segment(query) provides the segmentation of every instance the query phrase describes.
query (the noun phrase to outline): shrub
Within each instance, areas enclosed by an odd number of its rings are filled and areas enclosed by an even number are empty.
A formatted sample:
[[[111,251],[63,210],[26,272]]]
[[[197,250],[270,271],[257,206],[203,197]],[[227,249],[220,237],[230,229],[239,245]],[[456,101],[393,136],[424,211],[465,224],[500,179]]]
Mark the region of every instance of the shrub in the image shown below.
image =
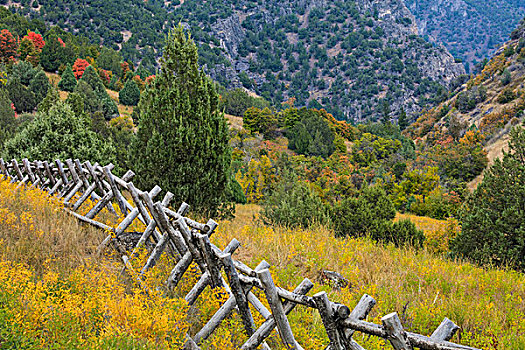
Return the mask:
[[[331,216],[334,228],[337,236],[369,236],[375,239],[379,239],[384,233],[390,221],[394,219],[396,212],[394,206],[383,189],[377,186],[364,188],[358,198],[349,197],[336,204],[331,211]]]
[[[422,230],[419,230],[413,222],[409,219],[402,219],[392,224],[389,234],[386,232],[380,240],[394,243],[397,247],[404,246],[412,246],[416,248],[422,248],[425,240],[425,236]]]
[[[315,224],[328,224],[329,218],[326,208],[318,195],[311,190],[308,185],[303,182],[298,181],[293,177],[289,177],[281,181],[274,192],[268,198],[263,204],[263,210],[261,214],[261,219],[267,224],[271,224],[292,227],[309,227]]]
[[[502,91],[502,92],[498,97],[497,99],[498,103],[503,104],[505,104],[510,102],[517,98],[517,95],[509,88],[507,88]]]

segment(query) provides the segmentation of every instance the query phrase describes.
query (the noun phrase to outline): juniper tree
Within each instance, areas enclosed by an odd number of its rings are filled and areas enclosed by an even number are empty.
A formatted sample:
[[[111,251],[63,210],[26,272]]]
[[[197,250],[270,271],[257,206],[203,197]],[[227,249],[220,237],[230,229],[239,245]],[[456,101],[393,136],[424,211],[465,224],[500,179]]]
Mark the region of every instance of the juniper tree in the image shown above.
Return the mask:
[[[51,87],[51,83],[46,75],[42,69],[31,80],[29,85],[29,89],[35,94],[36,100],[39,102],[46,97],[48,91]]]
[[[67,66],[63,73],[62,74],[60,82],[59,81],[58,86],[61,90],[69,92],[73,92],[77,84],[77,81],[72,70],[71,65],[67,65]]]
[[[121,104],[128,106],[136,106],[139,101],[140,97],[140,90],[135,81],[131,79],[126,82],[123,88],[119,93],[119,100]]]
[[[525,270],[525,129],[517,127],[511,131],[511,139],[509,143],[509,152],[504,154],[502,159],[496,159],[493,165],[486,171],[482,182],[468,199],[460,212],[460,219],[462,223],[461,232],[452,243],[452,251],[480,263],[489,263],[499,265],[506,265]]]
[[[175,196],[175,202],[187,201],[197,213],[210,216],[220,213],[227,196],[230,178],[231,151],[228,144],[228,129],[223,114],[218,111],[218,95],[212,82],[199,67],[197,48],[190,36],[179,26],[168,34],[160,71],[156,78],[143,92],[138,106],[139,114],[138,131],[130,153],[130,163],[134,164],[133,169],[136,173],[138,185],[146,190],[158,184],[163,190],[172,192]]]

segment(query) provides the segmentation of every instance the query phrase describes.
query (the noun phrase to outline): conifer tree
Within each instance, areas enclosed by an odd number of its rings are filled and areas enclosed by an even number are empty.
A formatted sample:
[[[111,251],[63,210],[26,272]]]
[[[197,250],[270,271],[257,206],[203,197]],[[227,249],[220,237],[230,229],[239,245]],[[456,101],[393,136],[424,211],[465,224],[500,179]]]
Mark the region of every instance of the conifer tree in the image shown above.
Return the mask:
[[[59,159],[76,158],[106,164],[114,161],[115,150],[112,144],[101,139],[90,128],[89,121],[84,118],[79,118],[75,116],[70,106],[66,102],[58,101],[47,113],[41,113],[21,131],[12,138],[6,142],[2,156],[9,159],[13,158],[46,159],[50,160]]]
[[[46,97],[48,91],[51,87],[49,80],[43,70],[40,70],[30,82],[29,88],[35,95],[37,101],[39,102]]]
[[[452,251],[469,258],[479,263],[486,263],[512,267],[525,270],[525,129],[517,127],[511,131],[511,139],[509,143],[509,152],[504,154],[502,159],[496,159],[494,163],[485,173],[482,182],[467,200],[460,213],[460,219],[462,223],[461,232],[452,243]]]
[[[175,203],[184,201],[190,204],[195,211],[203,215],[212,216],[222,212],[224,202],[229,193],[231,153],[228,143],[228,129],[223,114],[218,112],[218,95],[212,82],[199,67],[197,48],[193,40],[185,34],[184,29],[180,26],[168,34],[160,71],[155,80],[144,90],[139,103],[139,123],[137,135],[130,153],[130,159],[138,179],[138,185],[143,188],[150,188],[157,185],[175,195]]]
[[[109,120],[117,116],[118,116],[118,108],[115,102],[110,98],[100,77],[93,66],[89,65],[85,70],[79,82],[84,82],[88,84],[97,98],[100,103],[101,108],[100,109],[103,113],[105,119]]]
[[[409,123],[408,124],[407,115],[404,109],[405,108],[401,108],[400,114],[398,120],[398,125],[400,130],[402,131],[407,128]]]
[[[125,84],[123,89],[119,92],[119,100],[121,104],[128,106],[135,106],[138,104],[140,97],[140,90],[137,84],[134,80],[128,80]]]
[[[77,84],[77,81],[72,70],[72,69],[71,65],[67,65],[67,66],[63,73],[62,74],[60,82],[59,81],[58,86],[61,90],[69,92],[73,92]]]
[[[6,90],[2,88],[0,84],[0,149],[2,148],[3,144],[13,133],[15,129],[16,124],[15,113],[12,107],[12,103],[10,99]]]

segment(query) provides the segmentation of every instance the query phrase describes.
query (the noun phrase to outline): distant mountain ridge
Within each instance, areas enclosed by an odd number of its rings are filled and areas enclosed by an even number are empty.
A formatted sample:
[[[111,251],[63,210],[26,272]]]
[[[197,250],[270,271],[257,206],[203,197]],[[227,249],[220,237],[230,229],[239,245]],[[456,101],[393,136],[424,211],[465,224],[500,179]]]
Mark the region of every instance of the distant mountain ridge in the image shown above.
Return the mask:
[[[409,113],[416,113],[426,106],[443,100],[451,83],[464,73],[464,69],[442,45],[426,43],[419,35],[415,19],[402,0],[373,1],[369,0],[341,1],[315,0],[236,0],[227,2],[216,0],[170,0],[117,0],[113,1],[91,0],[88,4],[62,0],[39,0],[39,7],[35,8],[26,0],[19,0],[16,10],[28,16],[40,18],[73,32],[88,36],[91,40],[120,50],[124,57],[153,71],[156,59],[160,56],[165,32],[179,22],[189,29],[200,46],[201,63],[212,78],[228,88],[243,86],[278,105],[289,99],[294,99],[296,105],[324,106],[338,118],[359,122],[379,119],[384,114],[394,119],[402,108]]]
[[[420,34],[429,37],[429,39],[443,43],[454,56],[462,59],[471,71],[475,63],[491,56],[507,39],[511,32],[525,15],[525,1],[521,0],[404,0],[408,7],[415,16]]]

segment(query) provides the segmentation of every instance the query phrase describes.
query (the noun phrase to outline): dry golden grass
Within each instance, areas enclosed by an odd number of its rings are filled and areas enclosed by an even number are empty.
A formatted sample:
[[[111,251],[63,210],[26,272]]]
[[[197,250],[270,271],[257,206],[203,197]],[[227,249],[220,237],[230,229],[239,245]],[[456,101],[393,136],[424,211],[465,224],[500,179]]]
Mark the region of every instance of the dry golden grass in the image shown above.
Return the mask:
[[[525,345],[525,277],[522,273],[490,268],[484,269],[465,262],[445,259],[426,250],[416,251],[410,248],[398,249],[391,245],[382,246],[365,239],[339,239],[334,237],[333,232],[322,227],[308,230],[263,227],[250,218],[259,211],[255,205],[238,207],[236,219],[222,223],[217,234],[213,239],[222,248],[233,238],[237,238],[242,244],[236,257],[254,267],[262,258],[273,264],[272,273],[277,284],[287,288],[294,288],[305,276],[317,282],[314,291],[326,290],[332,300],[353,306],[364,292],[371,295],[379,302],[368,320],[380,323],[380,316],[397,310],[407,329],[429,335],[444,317],[449,317],[463,328],[452,340],[485,349],[523,349]],[[338,271],[349,281],[350,287],[337,291],[320,280],[320,270]],[[319,321],[317,314],[303,310],[291,318],[293,328],[302,329],[309,322],[317,325]],[[301,339],[305,348],[324,348],[323,334],[315,327],[309,329],[308,339]],[[421,228],[427,231],[442,229],[446,222],[412,216],[398,216],[411,218]],[[384,342],[359,336],[358,339],[366,349],[384,349]]]
[[[230,126],[230,128],[241,130],[243,130],[243,121],[242,117],[235,116],[227,114],[225,114],[225,116]]]

